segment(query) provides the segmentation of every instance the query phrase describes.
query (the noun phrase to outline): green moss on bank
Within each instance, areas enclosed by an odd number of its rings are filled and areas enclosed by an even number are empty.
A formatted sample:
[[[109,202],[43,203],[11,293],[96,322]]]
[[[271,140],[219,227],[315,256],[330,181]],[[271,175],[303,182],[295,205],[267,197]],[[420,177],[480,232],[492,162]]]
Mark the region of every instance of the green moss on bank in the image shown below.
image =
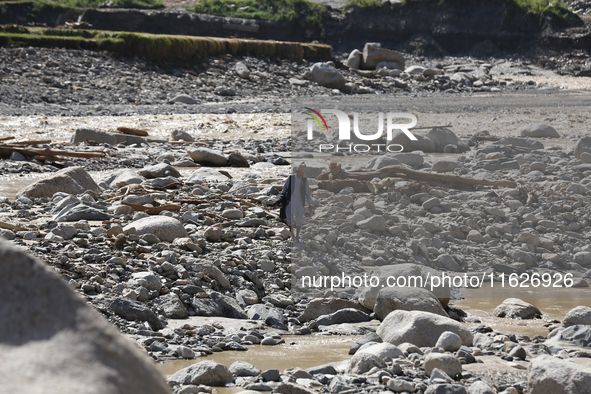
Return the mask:
[[[303,21],[312,25],[320,25],[323,19],[328,16],[328,9],[323,5],[305,0],[203,0],[194,6],[194,11],[198,13],[202,13],[220,16],[262,20],[281,21]]]
[[[67,9],[76,8],[98,8],[100,4],[104,3],[108,0],[21,0],[23,1],[15,0],[0,0],[0,3],[5,2],[29,2],[33,3],[36,10],[42,11],[48,7],[59,7]],[[147,9],[156,9],[164,7],[164,3],[160,0],[111,0],[120,7],[124,8]]]
[[[247,55],[261,57],[277,57],[293,59],[307,59],[311,61],[325,61],[332,58],[332,47],[320,44],[239,39],[233,39],[139,33],[116,32],[85,30],[52,29],[30,28],[22,30],[12,31],[7,27],[0,29],[0,45],[52,47],[99,50],[104,50],[129,56],[139,56],[158,61],[186,61],[209,55]]]
[[[551,13],[561,18],[565,18],[572,13],[564,2],[560,0],[502,0],[507,4],[509,8],[515,11],[521,10],[520,11],[540,16],[547,13]],[[345,6],[345,10],[353,7],[366,8],[376,8],[381,7],[381,0],[348,0]],[[410,2],[430,2],[442,4],[458,0],[401,0],[402,4],[406,4]],[[474,1],[482,2],[482,0],[471,0]]]

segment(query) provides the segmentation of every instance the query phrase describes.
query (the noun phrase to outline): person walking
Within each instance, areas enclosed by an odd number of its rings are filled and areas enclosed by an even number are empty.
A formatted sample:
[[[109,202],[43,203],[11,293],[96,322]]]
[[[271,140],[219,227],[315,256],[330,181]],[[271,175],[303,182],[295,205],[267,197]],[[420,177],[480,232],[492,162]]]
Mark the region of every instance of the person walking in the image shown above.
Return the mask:
[[[290,228],[291,235],[293,242],[299,242],[300,231],[304,221],[305,207],[307,201],[309,212],[313,211],[313,203],[307,178],[303,176],[306,169],[306,165],[303,161],[297,168],[295,174],[289,176],[284,185],[279,200],[287,202],[285,210],[287,223]]]

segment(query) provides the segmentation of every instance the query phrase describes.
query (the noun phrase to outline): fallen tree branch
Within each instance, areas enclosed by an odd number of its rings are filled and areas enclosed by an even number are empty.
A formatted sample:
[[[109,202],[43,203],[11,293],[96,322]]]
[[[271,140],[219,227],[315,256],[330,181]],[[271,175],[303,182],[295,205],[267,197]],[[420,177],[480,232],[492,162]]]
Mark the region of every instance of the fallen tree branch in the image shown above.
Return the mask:
[[[15,224],[7,223],[9,222],[4,222],[0,221],[0,228],[4,229],[20,231],[28,231],[29,229],[25,227]]]
[[[129,135],[142,136],[149,136],[148,132],[146,130],[126,127],[117,127],[117,131],[120,133]]]

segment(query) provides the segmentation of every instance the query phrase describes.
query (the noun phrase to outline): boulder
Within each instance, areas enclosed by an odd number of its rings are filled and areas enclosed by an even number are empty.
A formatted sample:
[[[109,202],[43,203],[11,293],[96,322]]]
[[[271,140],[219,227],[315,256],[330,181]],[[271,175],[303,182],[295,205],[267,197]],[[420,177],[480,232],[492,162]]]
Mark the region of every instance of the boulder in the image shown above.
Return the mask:
[[[468,393],[471,394],[494,394],[496,393],[494,389],[492,389],[489,385],[482,381],[477,381],[473,383],[469,386]]]
[[[452,172],[457,168],[459,167],[459,164],[456,162],[448,160],[439,160],[434,163],[431,169],[433,172],[442,173]]]
[[[391,312],[395,310],[405,310],[407,311],[416,310],[433,313],[441,316],[448,317],[439,300],[427,289],[419,287],[384,287],[379,290],[374,307],[374,311],[379,319],[382,320]]]
[[[250,71],[248,67],[242,62],[237,62],[235,66],[235,71],[236,73],[239,77],[244,79],[248,79],[250,75]]]
[[[591,153],[591,136],[585,136],[578,140],[576,144],[575,143],[574,152],[575,158],[580,159],[581,159],[581,155],[584,153]]]
[[[202,147],[189,149],[188,148],[187,152],[191,159],[197,163],[201,165],[208,166],[223,166],[227,165],[228,161],[226,157],[222,152]]]
[[[369,332],[354,342],[349,351],[349,354],[354,354],[364,345],[373,342],[378,343],[382,343],[382,340],[377,333],[373,332]]]
[[[446,145],[459,145],[459,140],[456,134],[452,131],[446,128],[433,128],[425,135],[434,142],[434,148],[436,152],[443,152]]]
[[[386,222],[383,216],[379,215],[374,215],[366,219],[360,221],[356,223],[357,227],[364,229],[368,229],[372,231],[385,231],[387,228]]]
[[[129,169],[122,169],[113,172],[109,175],[101,180],[111,188],[120,188],[132,184],[140,184],[147,179],[138,174],[134,171]]]
[[[442,275],[440,272],[432,268],[410,263],[381,266],[377,274],[379,278],[379,283],[377,287],[362,288],[358,289],[355,295],[362,306],[369,310],[374,310],[374,306],[376,301],[378,292],[383,288],[390,287],[387,281],[389,277],[399,278],[406,278],[405,283],[398,283],[398,287],[424,287],[430,290],[431,280],[427,281],[427,279]],[[433,293],[445,308],[448,304],[451,297],[451,291],[448,286],[434,286]]]
[[[257,376],[261,374],[261,370],[256,367],[248,362],[240,361],[236,361],[230,365],[229,370],[233,374],[240,377],[251,376]]]
[[[473,336],[469,329],[460,323],[450,318],[427,312],[417,311],[413,311],[395,310],[389,314],[379,326],[377,333],[384,341],[396,345],[408,342],[420,347],[433,347],[443,332],[450,331],[460,336],[463,345],[468,346],[472,346]]]
[[[317,318],[318,325],[330,325],[346,323],[356,323],[370,321],[368,314],[357,309],[351,308],[346,308],[333,313],[328,315],[323,315]]]
[[[223,182],[229,180],[228,176],[227,176],[216,170],[209,168],[201,168],[196,170],[191,174],[189,178],[189,182],[196,183],[200,183],[204,181],[211,182]]]
[[[188,318],[188,312],[177,294],[171,292],[156,298],[154,302],[155,307],[163,310],[163,315],[168,318],[173,319],[184,319]]]
[[[430,385],[424,393],[425,394],[467,394],[466,390],[464,386],[460,384],[433,384],[435,385]]]
[[[435,367],[443,371],[448,375],[453,378],[462,372],[462,367],[460,361],[453,355],[445,353],[435,353],[433,352],[426,355],[424,361],[424,365],[425,371],[429,376]]]
[[[239,319],[246,319],[247,316],[239,305],[236,300],[215,291],[210,291],[207,298],[203,298],[196,296],[193,300],[193,306],[197,316],[224,317]]]
[[[173,141],[185,141],[190,142],[194,141],[194,140],[193,136],[189,133],[181,130],[175,130],[171,132],[171,137]]]
[[[106,212],[102,210],[92,207],[83,203],[77,204],[72,204],[65,207],[56,214],[53,219],[58,222],[73,222],[81,220],[101,221],[110,219],[110,215]]]
[[[404,152],[409,152],[417,150],[427,153],[430,152],[435,152],[435,145],[433,141],[424,135],[416,133],[412,133],[418,140],[411,140],[403,131],[397,130],[399,131],[393,131],[392,136],[392,140],[387,143],[390,144],[398,144],[404,147]]]
[[[235,152],[229,154],[228,159],[228,164],[233,167],[239,167],[246,168],[250,167],[250,165],[247,159],[239,153]]]
[[[189,95],[185,94],[178,94],[170,101],[185,104],[190,104],[190,105],[199,103],[198,101]]]
[[[123,228],[124,233],[134,227],[138,235],[151,234],[155,235],[161,240],[167,242],[172,242],[177,238],[187,237],[187,233],[182,223],[178,220],[170,217],[157,215],[159,216],[150,216],[132,222]]]
[[[305,322],[316,319],[320,316],[330,314],[346,308],[351,309],[349,308],[357,309],[364,312],[368,312],[368,310],[362,306],[357,301],[353,301],[337,298],[317,298],[310,301],[306,306],[305,311],[297,318],[301,322]]]
[[[102,316],[89,306],[86,300],[79,297],[54,270],[7,243],[0,241],[0,315],[2,319],[0,326],[0,351],[3,355],[0,365],[1,391],[8,393],[28,393],[33,394],[74,392],[84,394],[112,393],[131,394],[135,393],[160,394],[171,393],[166,383],[152,361]]]
[[[541,317],[541,313],[537,307],[532,304],[522,300],[515,298],[510,298],[505,300],[498,306],[497,306],[493,312],[493,316],[504,318],[511,318],[530,319],[537,318]]]
[[[154,290],[160,292],[162,285],[157,274],[149,271],[133,272],[131,278],[127,283],[127,287],[132,288],[142,286],[149,290]]]
[[[364,353],[374,354],[379,357],[383,360],[389,362],[402,356],[403,356],[403,352],[399,348],[394,345],[387,343],[367,343],[359,348],[355,354]]]
[[[458,335],[454,333],[449,331],[444,331],[440,336],[435,346],[444,350],[445,351],[454,352],[460,349],[462,345],[462,339]]]
[[[111,145],[124,144],[141,144],[146,142],[146,139],[139,136],[137,136],[119,133],[115,133],[98,130],[81,128],[76,130],[72,136],[71,140],[71,144],[82,143],[88,141],[93,141],[97,143],[102,143]]]
[[[565,316],[562,323],[566,327],[574,325],[591,325],[591,308],[586,306],[577,306],[569,311]]]
[[[349,361],[348,366],[345,372],[352,374],[363,374],[375,367],[382,368],[386,368],[386,363],[379,357],[373,354],[367,353],[356,353]]]
[[[207,361],[202,361],[182,369],[178,371],[170,377],[169,382],[176,384],[188,385],[190,384],[197,385],[220,386],[222,387],[229,383],[234,383],[234,378],[228,368],[221,364],[209,360]]]
[[[528,394],[591,394],[591,369],[567,360],[560,359],[549,356],[540,356],[532,360],[528,370]]]
[[[393,62],[397,63],[400,69],[405,69],[405,60],[403,55],[399,52],[387,49],[381,48],[381,44],[375,42],[373,43],[366,43],[363,50],[363,68],[365,69],[374,70],[379,62]]]
[[[151,326],[153,330],[159,330],[165,327],[153,311],[143,303],[135,301],[125,297],[114,297],[100,296],[95,299],[95,303],[98,309],[104,311],[109,312],[111,311],[120,317],[130,321],[145,321]]]
[[[260,304],[251,306],[247,313],[247,317],[252,320],[261,320],[266,322],[269,326],[275,325],[279,325],[284,326],[285,322],[285,319],[282,312],[279,309]]]
[[[345,66],[355,69],[360,69],[363,56],[361,52],[357,49],[354,49],[349,55],[345,63]]]
[[[534,125],[523,128],[520,133],[522,137],[543,138],[545,137],[550,138],[560,138],[559,133],[552,126],[541,124],[537,124],[539,125]]]
[[[311,76],[312,80],[318,84],[318,85],[337,89],[341,89],[345,87],[346,81],[345,79],[336,68],[327,63],[318,62],[313,65],[311,69]]]
[[[26,197],[31,199],[36,198],[50,198],[56,193],[60,192],[74,195],[83,193],[88,190],[98,193],[102,191],[90,176],[82,167],[77,166],[63,169],[54,173],[45,175],[44,178],[33,183],[18,192],[17,198]]]
[[[580,347],[585,348],[591,348],[591,326],[585,325],[574,325],[563,329],[556,329],[551,332],[547,341],[547,344],[555,344],[566,343],[573,344]]]
[[[424,163],[424,158],[422,155],[414,153],[400,153],[395,155],[392,157],[400,162],[400,163],[405,164],[411,167],[416,168],[422,167]]]
[[[137,172],[139,176],[142,176],[147,179],[157,178],[170,176],[179,178],[181,175],[174,167],[168,164],[164,163],[157,164],[145,167]]]

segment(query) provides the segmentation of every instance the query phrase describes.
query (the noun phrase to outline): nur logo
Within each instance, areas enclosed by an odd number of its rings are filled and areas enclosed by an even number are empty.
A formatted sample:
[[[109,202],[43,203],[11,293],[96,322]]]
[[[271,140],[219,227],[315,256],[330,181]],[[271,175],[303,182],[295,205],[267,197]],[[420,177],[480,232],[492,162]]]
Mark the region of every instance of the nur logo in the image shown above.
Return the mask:
[[[312,141],[315,122],[319,126],[321,131],[329,132],[328,125],[323,115],[335,115],[338,122],[338,141],[351,141],[352,130],[356,140],[367,141],[378,141],[382,139],[384,132],[384,112],[378,113],[378,130],[373,134],[365,134],[360,132],[359,125],[359,115],[357,112],[353,113],[353,127],[351,127],[351,120],[347,114],[343,111],[335,109],[321,109],[320,112],[305,106],[303,113],[311,117],[307,121],[307,139]],[[338,152],[343,150],[354,151],[358,153],[368,152],[374,147],[380,152],[380,147],[384,147],[389,152],[401,152],[403,149],[402,145],[396,144],[387,144],[387,143],[393,139],[393,130],[401,130],[411,141],[417,141],[417,138],[408,130],[416,126],[417,120],[415,115],[408,113],[387,113],[386,118],[386,144],[355,144],[350,143],[346,146],[342,146],[330,144],[320,144],[319,151],[334,149]],[[394,121],[401,119],[408,119],[411,123],[394,123]]]

